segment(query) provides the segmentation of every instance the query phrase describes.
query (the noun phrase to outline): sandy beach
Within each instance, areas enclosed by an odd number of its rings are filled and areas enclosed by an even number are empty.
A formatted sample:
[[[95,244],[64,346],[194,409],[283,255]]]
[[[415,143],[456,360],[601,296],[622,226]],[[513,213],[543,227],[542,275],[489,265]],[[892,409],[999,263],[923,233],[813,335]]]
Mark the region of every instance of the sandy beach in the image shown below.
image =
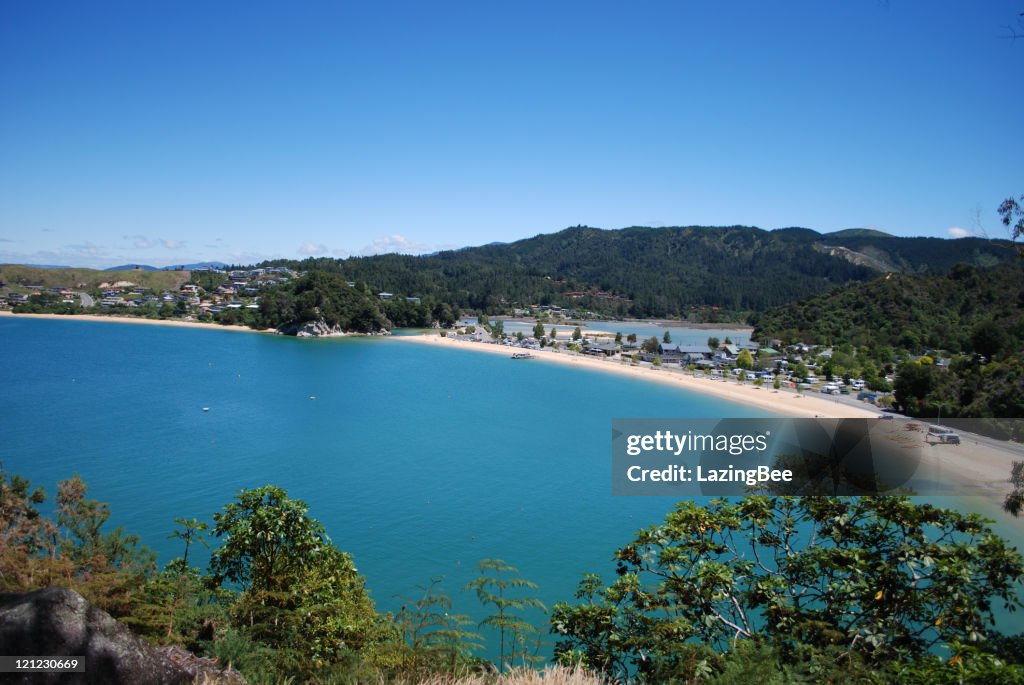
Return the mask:
[[[46,319],[66,321],[79,321],[113,323],[203,329],[266,334],[275,332],[271,330],[259,330],[237,325],[223,325],[215,323],[194,322],[178,320],[169,320],[149,319],[138,317],[110,316],[100,316],[79,314],[71,315],[49,314],[29,314],[15,313],[5,310],[0,310],[0,317],[13,317],[33,319]]]
[[[838,402],[825,396],[803,395],[788,391],[776,391],[730,380],[724,382],[710,377],[698,378],[679,372],[640,366],[564,352],[533,350],[534,360],[516,363],[555,363],[666,384],[766,410],[784,416],[800,418],[878,418],[880,414],[875,408],[860,407]],[[962,494],[982,497],[994,507],[1000,507],[1006,494],[1011,491],[1009,477],[1014,460],[1024,460],[1024,447],[1013,443],[1002,443],[964,433],[961,445],[926,445],[923,433],[909,433],[909,439],[920,442],[922,448],[921,475],[945,483],[954,483]],[[391,339],[404,344],[417,344],[471,350],[510,358],[515,349],[499,345],[461,341],[435,334],[400,336]],[[886,421],[896,431],[905,431],[907,424],[915,420]]]
[[[800,418],[878,418],[877,409],[852,405],[814,394],[805,395],[709,377],[697,378],[677,371],[647,366],[638,366],[565,352],[539,350],[533,352],[535,359],[528,363],[554,363],[669,385],[762,409],[779,415]],[[925,445],[921,467],[933,480],[957,483],[960,490],[983,498],[994,506],[1000,506],[1005,495],[1010,492],[1009,475],[1014,461],[1024,461],[1024,447],[1013,443],[1002,443],[964,433],[961,445]],[[9,311],[0,311],[0,317],[14,317],[186,328],[267,334],[274,331],[260,331],[241,326],[228,326],[211,323],[110,316],[37,314],[15,314]],[[462,349],[509,357],[515,350],[506,346],[461,341],[431,333],[422,335],[388,337],[395,342]],[[914,420],[901,418],[892,425],[898,428]],[[923,435],[914,437],[924,444]]]
[[[878,417],[878,411],[844,404],[825,398],[773,390],[769,388],[757,388],[751,384],[742,384],[732,380],[693,377],[680,372],[646,366],[636,366],[578,354],[543,349],[532,353],[537,360],[583,368],[666,384],[744,404],[787,416],[812,418],[817,417],[853,418],[860,417]],[[392,339],[396,341],[472,350],[509,357],[518,350],[499,345],[462,341],[434,334],[416,336],[400,336]]]

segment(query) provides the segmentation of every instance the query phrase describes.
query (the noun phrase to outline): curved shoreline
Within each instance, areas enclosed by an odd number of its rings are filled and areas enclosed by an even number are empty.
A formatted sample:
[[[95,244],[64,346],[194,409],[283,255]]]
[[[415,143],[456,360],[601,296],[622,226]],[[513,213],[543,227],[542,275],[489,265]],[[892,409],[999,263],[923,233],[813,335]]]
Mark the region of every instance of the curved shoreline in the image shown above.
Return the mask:
[[[0,317],[70,321],[83,321],[143,325],[201,329],[266,334],[276,333],[272,330],[259,330],[237,325],[225,325],[214,323],[165,319],[150,319],[139,317],[109,316],[78,314],[15,313],[7,310],[0,310]]]
[[[668,385],[766,410],[780,415],[807,418],[878,418],[878,412],[818,397],[757,387],[750,384],[693,377],[676,371],[635,366],[577,354],[542,349],[533,352],[536,359],[615,374]],[[414,336],[396,336],[391,339],[445,347],[480,351],[510,357],[515,349],[500,345],[462,341],[434,334]]]
[[[800,395],[787,391],[776,392],[767,388],[755,389],[753,385],[717,381],[710,378],[695,378],[680,372],[634,366],[576,354],[539,350],[534,352],[535,361],[556,363],[591,370],[617,374],[648,382],[656,382],[765,410],[784,417],[809,418],[880,418],[880,412],[810,395]],[[1013,462],[1024,457],[1024,449],[1010,445],[1002,447],[980,443],[965,433],[962,445],[930,445],[920,466],[922,474],[937,474],[945,481],[957,483],[965,495],[981,496],[995,509],[1001,508],[1003,497],[1012,490],[1009,477]],[[501,355],[510,359],[513,349],[505,346],[456,340],[434,334],[416,336],[399,336],[392,340]],[[1015,524],[1024,525],[1024,518],[1012,519]]]
[[[783,416],[802,418],[877,418],[880,414],[875,411],[811,395],[800,395],[786,391],[777,392],[766,388],[755,389],[752,385],[698,378],[670,370],[634,366],[576,354],[541,350],[534,353],[537,360],[619,375],[647,382],[654,382],[750,406]],[[963,484],[996,507],[1001,507],[1003,497],[1010,491],[1009,475],[1014,459],[1024,459],[1024,451],[1010,447],[1000,448],[965,439],[961,446],[936,445],[930,446],[926,464]],[[100,322],[265,334],[276,334],[271,330],[257,330],[241,326],[226,326],[221,324],[111,316],[39,314],[21,314],[0,310],[0,317]],[[390,340],[476,351],[510,357],[513,349],[503,346],[462,341],[429,333],[424,335],[388,336]],[[1013,521],[1024,525],[1024,517]]]

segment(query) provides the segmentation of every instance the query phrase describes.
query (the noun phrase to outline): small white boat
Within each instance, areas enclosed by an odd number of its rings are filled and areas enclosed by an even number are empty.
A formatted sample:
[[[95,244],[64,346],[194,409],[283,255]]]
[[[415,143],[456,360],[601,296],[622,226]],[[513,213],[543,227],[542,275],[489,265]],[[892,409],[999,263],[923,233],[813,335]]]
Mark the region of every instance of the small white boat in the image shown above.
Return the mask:
[[[202,410],[204,412],[209,412],[209,407],[203,407]]]

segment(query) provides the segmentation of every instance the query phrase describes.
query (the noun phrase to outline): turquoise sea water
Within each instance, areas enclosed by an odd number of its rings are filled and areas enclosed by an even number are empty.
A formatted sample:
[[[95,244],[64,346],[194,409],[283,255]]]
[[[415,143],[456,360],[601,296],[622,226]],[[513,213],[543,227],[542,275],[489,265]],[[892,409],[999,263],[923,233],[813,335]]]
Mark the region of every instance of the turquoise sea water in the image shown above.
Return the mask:
[[[138,533],[165,561],[180,553],[179,545],[167,540],[175,517],[209,518],[241,489],[274,482],[308,503],[338,546],[352,553],[382,607],[401,606],[397,596],[442,573],[450,590],[462,586],[481,557],[503,557],[540,585],[545,599],[569,598],[582,571],[607,571],[610,555],[640,527],[660,521],[672,503],[662,498],[613,498],[610,493],[610,422],[613,417],[760,415],[757,410],[653,384],[536,361],[524,363],[478,352],[442,349],[379,338],[309,340],[219,331],[134,326],[97,322],[3,319],[0,325],[7,363],[0,365],[4,438],[0,454],[7,471],[21,473],[52,492],[58,480],[79,472],[95,497],[111,504],[113,523]]]
[[[161,564],[182,553],[180,544],[167,539],[178,516],[210,520],[240,489],[275,483],[308,504],[338,546],[352,554],[380,608],[393,611],[433,577],[441,576],[459,611],[481,616],[474,596],[460,591],[480,558],[502,557],[539,585],[544,603],[570,599],[582,572],[612,573],[611,555],[641,527],[657,524],[672,507],[669,498],[612,498],[610,479],[610,430],[611,418],[761,416],[758,410],[656,384],[543,362],[515,362],[500,356],[377,338],[310,340],[219,331],[82,322],[2,318],[0,328],[4,361],[0,366],[0,460],[7,472],[23,474],[53,495],[56,482],[77,472],[89,484],[92,497],[111,503],[111,525],[122,525],[159,553]]]

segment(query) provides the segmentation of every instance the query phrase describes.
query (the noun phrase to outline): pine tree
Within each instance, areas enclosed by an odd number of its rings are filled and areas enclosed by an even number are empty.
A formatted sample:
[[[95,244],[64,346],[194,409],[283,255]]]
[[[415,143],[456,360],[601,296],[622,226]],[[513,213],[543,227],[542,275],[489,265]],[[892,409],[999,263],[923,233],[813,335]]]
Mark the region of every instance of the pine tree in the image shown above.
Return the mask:
[[[499,631],[499,670],[505,670],[506,643],[511,645],[510,661],[516,657],[516,645],[524,642],[526,636],[537,632],[536,628],[520,616],[512,612],[532,607],[547,610],[537,597],[527,596],[511,596],[523,590],[534,590],[538,588],[536,584],[519,576],[518,569],[509,565],[502,559],[482,559],[478,565],[480,576],[466,584],[465,589],[473,589],[482,605],[494,607],[495,612],[483,619],[479,625],[495,628]]]

